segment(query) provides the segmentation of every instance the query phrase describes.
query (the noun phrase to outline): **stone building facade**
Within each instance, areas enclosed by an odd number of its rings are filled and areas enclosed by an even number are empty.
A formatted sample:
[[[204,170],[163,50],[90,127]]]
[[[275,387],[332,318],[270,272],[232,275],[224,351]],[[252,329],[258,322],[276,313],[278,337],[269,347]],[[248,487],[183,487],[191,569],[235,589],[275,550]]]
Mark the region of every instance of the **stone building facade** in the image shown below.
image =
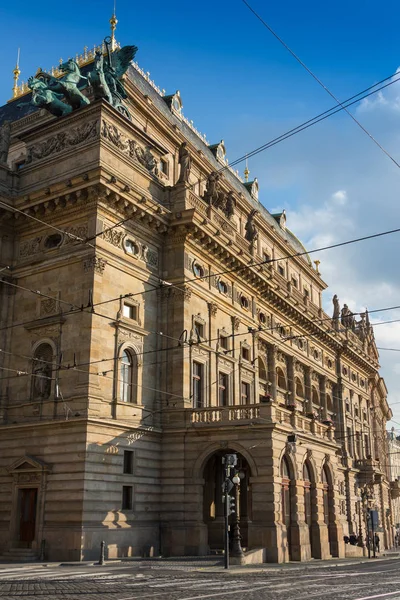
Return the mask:
[[[392,522],[396,531],[400,532],[400,437],[395,435],[394,428],[389,432],[387,432],[388,448],[388,457],[387,461],[389,468],[389,478],[391,489],[391,508]]]
[[[0,170],[0,370],[0,551],[27,546],[51,560],[84,560],[97,558],[101,539],[106,541],[109,557],[149,554],[204,555],[223,546],[223,517],[221,495],[222,458],[228,451],[237,452],[242,479],[239,492],[242,545],[248,549],[262,548],[267,562],[345,556],[344,535],[365,533],[365,508],[360,498],[360,488],[368,486],[379,509],[386,547],[392,545],[385,425],[391,415],[384,383],[379,374],[378,355],[367,314],[357,321],[345,308],[331,317],[322,310],[322,294],[327,287],[301,244],[286,226],[286,214],[271,215],[258,198],[258,181],[243,181],[227,164],[224,143],[208,144],[183,115],[180,93],[164,96],[135,64],[124,79],[130,120],[104,100],[94,100],[90,87],[82,91],[92,102],[59,119],[33,107],[16,109],[21,97],[0,108],[0,124],[11,121],[11,143]]]

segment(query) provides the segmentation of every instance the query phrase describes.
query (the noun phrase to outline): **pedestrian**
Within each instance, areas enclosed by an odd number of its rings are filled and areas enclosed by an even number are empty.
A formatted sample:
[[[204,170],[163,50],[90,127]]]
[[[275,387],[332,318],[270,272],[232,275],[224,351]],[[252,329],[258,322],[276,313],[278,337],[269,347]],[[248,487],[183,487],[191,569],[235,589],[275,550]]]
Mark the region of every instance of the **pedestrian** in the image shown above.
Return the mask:
[[[378,534],[376,532],[375,537],[375,546],[378,553],[380,550],[380,539]]]

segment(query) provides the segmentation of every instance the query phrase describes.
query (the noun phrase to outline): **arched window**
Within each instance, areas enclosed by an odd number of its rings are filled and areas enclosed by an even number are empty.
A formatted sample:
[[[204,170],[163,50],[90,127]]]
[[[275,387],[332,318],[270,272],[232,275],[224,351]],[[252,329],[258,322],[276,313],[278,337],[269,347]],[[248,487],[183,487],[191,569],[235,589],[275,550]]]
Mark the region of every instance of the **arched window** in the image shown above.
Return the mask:
[[[319,406],[319,396],[317,391],[315,387],[313,387],[312,390],[312,401],[313,405],[318,406]]]
[[[123,350],[121,357],[120,370],[120,401],[122,402],[135,403],[137,395],[137,359],[135,354],[130,350]]]
[[[327,410],[330,412],[333,412],[333,404],[332,397],[328,394],[326,397],[327,406]]]
[[[53,358],[53,350],[51,345],[47,343],[41,343],[35,351],[32,362],[32,377],[31,396],[33,400],[38,399],[47,399],[51,396],[52,382]]]
[[[276,370],[277,378],[277,384],[279,388],[286,390],[287,388],[286,379],[283,370],[279,367],[278,366]]]
[[[324,520],[325,524],[329,525],[329,480],[326,466],[324,464],[322,471],[323,494],[323,504]]]
[[[304,398],[304,387],[300,379],[296,377],[296,396],[300,398]]]
[[[311,478],[309,466],[306,461],[303,466],[304,493],[305,521],[310,528],[312,522],[312,516],[311,493]]]
[[[258,363],[259,379],[263,381],[267,381],[267,372],[264,361],[259,357],[258,359]]]

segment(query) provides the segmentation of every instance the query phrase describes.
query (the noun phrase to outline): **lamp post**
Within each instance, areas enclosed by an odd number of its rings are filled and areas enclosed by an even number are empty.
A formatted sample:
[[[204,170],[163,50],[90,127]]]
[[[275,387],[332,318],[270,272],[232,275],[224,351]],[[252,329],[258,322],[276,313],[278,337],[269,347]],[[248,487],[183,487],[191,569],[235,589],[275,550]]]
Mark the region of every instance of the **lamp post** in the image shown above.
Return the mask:
[[[358,547],[364,548],[365,547],[362,530],[362,496],[360,495],[358,499],[358,508],[359,526]]]
[[[240,472],[235,474],[232,480],[236,487],[235,491],[236,493],[236,510],[234,519],[232,540],[231,555],[237,557],[242,557],[244,554],[241,545],[240,522],[240,482],[244,477],[244,473]]]
[[[364,508],[365,514],[365,519],[367,542],[368,558],[371,558],[371,550],[370,529],[371,519],[370,512],[370,508],[369,503],[372,501],[373,497],[368,489],[367,484],[362,488],[360,488],[360,492],[362,504]],[[375,556],[375,548],[374,541],[373,537],[372,537],[374,552],[374,558]],[[372,528],[372,536],[374,532]]]

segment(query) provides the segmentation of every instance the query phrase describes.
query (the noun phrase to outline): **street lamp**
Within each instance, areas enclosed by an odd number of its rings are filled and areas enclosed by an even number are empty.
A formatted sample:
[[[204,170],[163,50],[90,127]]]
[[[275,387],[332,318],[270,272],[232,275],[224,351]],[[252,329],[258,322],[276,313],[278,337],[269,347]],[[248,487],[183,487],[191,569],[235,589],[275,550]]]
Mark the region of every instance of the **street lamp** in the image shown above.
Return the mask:
[[[240,521],[240,482],[245,476],[243,472],[236,472],[232,480],[236,487],[235,491],[236,493],[236,510],[234,518],[232,541],[231,555],[237,557],[241,557],[244,555],[243,550],[241,546]]]

